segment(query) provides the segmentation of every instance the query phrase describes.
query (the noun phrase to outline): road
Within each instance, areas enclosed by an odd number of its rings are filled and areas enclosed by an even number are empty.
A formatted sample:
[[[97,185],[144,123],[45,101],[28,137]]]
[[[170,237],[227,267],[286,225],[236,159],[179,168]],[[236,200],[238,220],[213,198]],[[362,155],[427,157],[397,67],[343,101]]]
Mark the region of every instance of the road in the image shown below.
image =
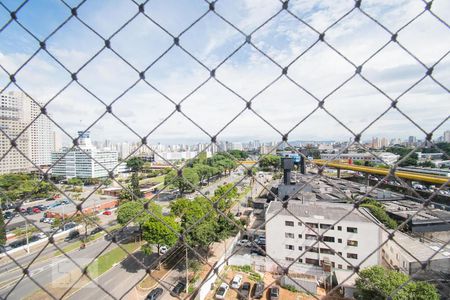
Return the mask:
[[[78,268],[70,259],[65,256],[58,256],[41,262],[33,263],[29,271],[31,277],[42,286],[46,286],[75,269]],[[28,295],[39,289],[39,288],[30,278],[26,277],[15,286],[15,282],[21,278],[23,273],[20,269],[11,269],[11,270],[0,275],[0,279],[3,283],[7,281],[12,283],[5,286],[0,290],[0,297],[12,299],[22,299]],[[84,250],[76,250],[67,254],[74,261],[82,267],[88,265],[93,258],[101,254],[102,251],[108,251],[118,246],[116,246],[102,238],[88,245]],[[56,249],[51,245],[49,251],[51,252]]]

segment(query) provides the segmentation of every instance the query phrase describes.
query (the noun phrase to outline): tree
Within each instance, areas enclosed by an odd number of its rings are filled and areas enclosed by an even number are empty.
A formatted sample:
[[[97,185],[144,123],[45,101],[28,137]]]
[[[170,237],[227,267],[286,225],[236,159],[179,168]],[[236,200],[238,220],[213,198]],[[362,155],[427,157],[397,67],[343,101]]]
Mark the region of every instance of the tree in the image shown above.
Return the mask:
[[[128,159],[126,163],[127,167],[128,168],[133,172],[140,172],[142,169],[145,163],[143,159],[139,157],[134,157],[129,159]]]
[[[162,216],[162,213],[160,216],[161,221],[155,218],[146,221],[143,225],[143,239],[147,241],[150,244],[157,244],[158,254],[160,253],[160,248],[162,245],[173,246],[177,242],[178,238],[177,234],[180,230],[180,225],[176,222],[172,216]]]
[[[380,266],[373,266],[363,270],[359,273],[359,277],[356,281],[356,298],[363,300],[367,299],[380,300],[385,299],[389,296],[391,296],[393,300],[422,299],[438,300],[440,298],[435,287],[429,283],[418,281],[411,281],[406,284],[409,279],[408,275],[392,270],[386,269]],[[395,290],[399,287],[405,283],[403,287],[397,291]]]
[[[152,215],[144,209],[144,203],[141,199],[137,201],[126,202],[120,205],[117,211],[117,222],[122,225],[126,225],[130,222],[136,223],[142,225],[146,221],[152,218]],[[161,207],[156,204],[152,202],[148,202],[148,210],[154,214],[158,216],[163,213]]]
[[[0,209],[0,246],[4,246],[6,242],[6,231],[4,219],[3,212],[4,211]]]
[[[92,213],[90,214],[76,214],[72,219],[74,222],[79,223],[84,225],[85,232],[84,236],[84,240],[86,240],[88,233],[87,233],[89,225],[90,226],[96,226],[100,221],[100,219],[96,214]]]
[[[169,206],[170,208],[171,214],[174,216],[181,218],[189,208],[191,204],[190,203],[191,201],[185,198],[179,198],[174,201],[171,202]]]
[[[186,167],[182,171],[182,176],[178,176],[176,170],[173,170],[165,176],[165,184],[168,185],[170,184],[174,186],[179,189],[180,196],[181,195],[188,191],[193,191],[195,187],[199,184],[200,180],[198,175],[193,168]]]
[[[247,152],[240,150],[230,150],[227,152],[238,160],[243,160],[247,159],[249,155],[248,154]]]
[[[269,154],[262,157],[259,162],[260,167],[265,170],[275,170],[280,168],[281,160],[279,156]]]
[[[71,178],[67,180],[67,182],[69,185],[76,186],[82,186],[84,185],[83,180],[79,179],[81,178],[73,177],[75,178]]]
[[[134,200],[143,196],[143,194],[140,189],[139,182],[139,178],[137,172],[134,172],[131,177],[129,188],[130,188],[132,194],[131,195],[132,200]]]

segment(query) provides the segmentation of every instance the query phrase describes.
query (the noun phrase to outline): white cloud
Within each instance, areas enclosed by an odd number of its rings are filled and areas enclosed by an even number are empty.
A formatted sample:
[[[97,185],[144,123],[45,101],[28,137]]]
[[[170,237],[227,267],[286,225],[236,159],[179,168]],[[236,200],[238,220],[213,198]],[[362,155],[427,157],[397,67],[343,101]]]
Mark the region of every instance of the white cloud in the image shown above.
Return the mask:
[[[324,44],[320,42],[288,68],[288,75],[321,100],[356,71],[354,67]],[[317,107],[317,101],[284,77],[254,99],[252,107],[265,119],[282,132],[286,132]],[[325,100],[325,108],[356,132],[361,131],[391,104],[389,100],[361,79],[356,78]],[[252,47],[247,44],[216,71],[217,78],[248,101],[281,73],[281,69]],[[316,33],[285,12],[284,12],[253,34],[252,41],[279,64],[286,66],[319,38]],[[426,69],[393,42],[362,67],[362,74],[393,98],[398,97],[425,73]],[[390,39],[390,35],[356,9],[341,22],[326,32],[325,39],[358,66]],[[177,46],[145,73],[148,81],[175,102],[179,102],[209,77],[209,73]],[[201,21],[181,36],[181,45],[211,68],[235,49],[245,38],[210,12],[206,19]],[[182,106],[183,111],[209,133],[214,134],[220,129],[245,106],[244,102],[211,79],[207,84],[185,100]],[[141,82],[113,105],[113,112],[141,135],[145,135],[175,110],[175,106],[152,88]],[[139,17],[111,40],[113,48],[140,71],[172,44],[172,38],[143,17]],[[79,81],[108,104],[139,78],[137,73],[109,50],[105,50],[78,74]],[[421,17],[399,33],[398,40],[429,66],[450,49],[450,31],[426,12]],[[449,93],[428,79],[399,99],[399,108],[427,130],[431,130],[444,119],[450,110]],[[58,122],[72,133],[85,128],[106,109],[103,105],[74,84],[49,104],[49,110]],[[103,46],[102,41],[87,29],[81,29],[79,22],[75,22],[49,40],[47,49],[72,70],[76,70]],[[70,75],[48,56],[43,54],[33,59],[31,63],[18,74],[18,83],[38,99],[47,101],[70,79]],[[279,1],[218,1],[215,10],[248,34],[282,8]],[[110,3],[96,2],[80,9],[80,17],[105,36],[109,35],[137,11],[137,5],[117,1]],[[290,1],[290,10],[320,32],[354,7],[354,1]],[[176,34],[205,11],[205,3],[173,2],[150,2],[145,10],[165,28]],[[411,5],[409,1],[363,1],[363,8],[391,30],[396,30],[423,8],[422,3]],[[290,139],[348,139],[351,134],[320,109],[290,134]],[[279,139],[278,133],[248,110],[220,134],[218,139]],[[178,113],[149,136],[151,140],[209,140],[204,133]],[[366,138],[372,135],[399,137],[420,133],[417,128],[393,109],[365,133]],[[132,140],[137,138],[113,117],[109,115],[92,128],[94,139]],[[0,46],[0,64],[8,70],[14,70],[30,53],[20,47],[11,51]],[[433,75],[449,88],[449,61],[447,57],[435,69]],[[440,2],[432,10],[438,15],[447,16],[447,4]],[[449,124],[445,124],[437,133],[449,128]],[[7,35],[8,45],[15,38]]]

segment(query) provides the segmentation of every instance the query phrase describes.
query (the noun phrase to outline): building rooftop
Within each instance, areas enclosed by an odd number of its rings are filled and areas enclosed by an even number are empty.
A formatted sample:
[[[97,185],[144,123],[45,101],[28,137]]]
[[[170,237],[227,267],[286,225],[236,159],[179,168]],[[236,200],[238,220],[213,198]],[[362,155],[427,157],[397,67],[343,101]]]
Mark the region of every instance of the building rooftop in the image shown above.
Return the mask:
[[[369,213],[363,209],[353,211],[349,213],[353,208],[352,204],[334,203],[319,202],[313,203],[301,203],[297,201],[289,201],[287,209],[282,209],[283,203],[278,201],[274,201],[270,203],[266,214],[276,214],[288,216],[293,215],[298,216],[296,217],[312,218],[337,221],[338,220],[345,216],[344,220],[358,222],[374,222],[374,218]],[[359,211],[365,211],[364,215]]]
[[[434,255],[433,259],[450,259],[450,250],[446,248],[436,253],[442,245],[436,245],[427,241],[423,241],[423,242],[416,238],[411,237],[401,232],[397,231],[395,234],[394,239],[395,242],[400,245],[410,253],[416,258],[421,261],[425,261]],[[409,261],[417,261],[412,256],[408,255]]]

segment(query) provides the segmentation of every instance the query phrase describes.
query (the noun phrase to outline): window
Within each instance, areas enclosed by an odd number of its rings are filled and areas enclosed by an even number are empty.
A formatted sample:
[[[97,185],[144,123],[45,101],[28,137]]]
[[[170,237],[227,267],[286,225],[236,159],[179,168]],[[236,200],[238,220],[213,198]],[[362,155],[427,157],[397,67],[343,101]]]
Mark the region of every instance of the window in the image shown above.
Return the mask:
[[[310,264],[314,265],[319,266],[320,264],[319,260],[315,259],[306,258],[305,261],[306,264]]]
[[[298,222],[298,226],[301,226],[304,225],[300,222]]]
[[[325,254],[335,255],[334,254],[334,253],[331,249],[327,248],[320,248],[320,253]]]
[[[316,247],[308,247],[307,250],[308,252],[317,253],[318,253],[319,249]]]
[[[303,250],[302,246],[298,246],[298,250],[301,251]]]
[[[324,236],[323,239],[324,242],[335,242],[335,238],[333,237],[328,236]]]
[[[348,267],[347,265],[347,270],[353,270],[353,266],[349,265]]]
[[[288,238],[294,238],[295,237],[294,233],[285,233],[285,237]]]
[[[301,239],[302,239],[302,234],[298,234],[298,238]]]
[[[342,252],[338,252],[338,255],[341,256],[342,256]]]
[[[308,240],[316,240],[316,235],[305,234],[305,239]]]
[[[301,263],[303,263],[303,259],[300,258],[298,261]]]
[[[358,246],[358,241],[352,240],[347,240],[347,246],[351,246],[356,247]]]
[[[338,226],[338,231],[341,231],[342,229],[342,227],[340,226]]]
[[[347,232],[353,233],[357,233],[357,231],[358,233],[357,228],[353,227],[347,227]]]
[[[316,223],[307,223],[309,222],[305,223],[309,228],[318,228],[318,224]]]
[[[320,224],[320,228],[323,229],[329,229],[327,228],[335,229],[333,228],[335,227],[330,224]]]
[[[295,259],[290,257],[285,257],[285,260],[288,261],[295,261]]]
[[[340,237],[338,240],[338,243],[342,243],[342,239]]]
[[[289,250],[294,250],[294,246],[292,245],[285,245],[285,248]]]
[[[338,264],[338,269],[342,269],[342,265],[340,264]]]
[[[294,222],[292,221],[285,221],[285,226],[289,226],[293,227],[294,226]]]
[[[358,258],[358,255],[356,254],[351,253],[347,253],[347,258],[356,259]]]

